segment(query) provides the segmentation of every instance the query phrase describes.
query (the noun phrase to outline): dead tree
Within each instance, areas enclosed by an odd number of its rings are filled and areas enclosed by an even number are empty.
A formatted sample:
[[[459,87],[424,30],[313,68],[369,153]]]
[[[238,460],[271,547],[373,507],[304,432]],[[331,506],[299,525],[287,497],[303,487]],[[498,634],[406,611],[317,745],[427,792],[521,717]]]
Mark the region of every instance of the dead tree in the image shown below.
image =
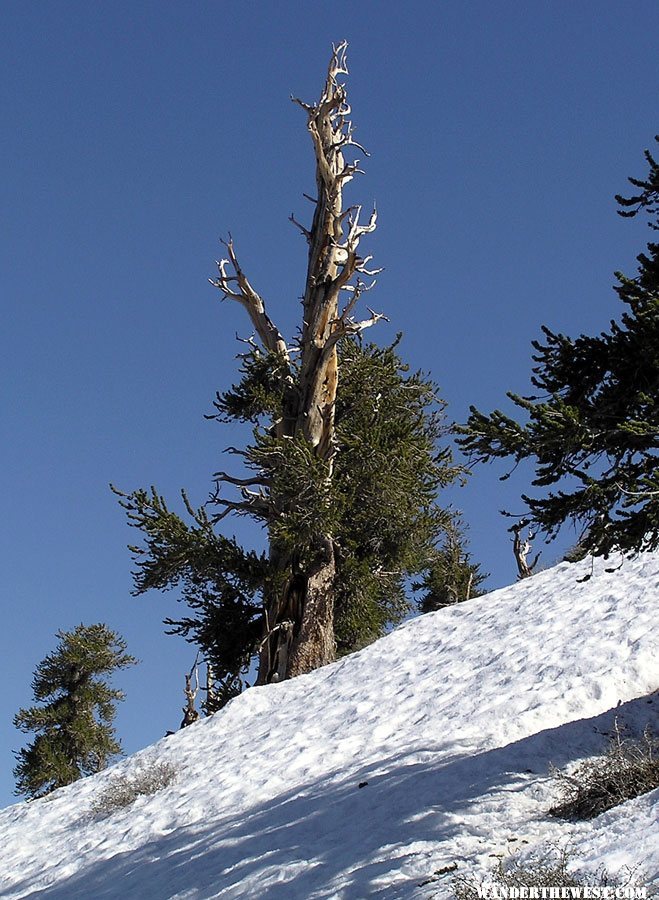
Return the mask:
[[[540,552],[538,552],[531,563],[526,560],[532,549],[532,541],[535,535],[530,530],[526,537],[522,537],[522,532],[529,524],[528,520],[524,519],[513,525],[508,529],[513,535],[513,550],[518,570],[518,579],[523,579],[532,576],[540,556]]]
[[[335,447],[334,420],[338,380],[337,343],[346,336],[357,334],[384,317],[369,309],[370,317],[358,322],[352,315],[359,298],[372,287],[378,271],[369,267],[370,257],[359,254],[360,238],[376,229],[376,211],[361,225],[359,205],[344,207],[343,190],[359,171],[359,161],[353,157],[354,147],[366,153],[354,139],[346,88],[340,77],[347,74],[345,41],[334,47],[323,89],[315,105],[293,99],[305,112],[316,161],[316,197],[311,199],[315,208],[309,228],[290,217],[308,244],[308,262],[303,298],[303,316],[293,366],[290,348],[267,313],[264,301],[242,270],[231,238],[225,243],[228,258],[218,262],[219,277],[211,282],[227,297],[244,306],[263,351],[277,354],[287,371],[288,384],[282,417],[272,426],[277,438],[303,440],[324,468],[324,476],[331,484]],[[334,609],[335,547],[331,533],[317,533],[313,541],[313,560],[302,563],[275,541],[270,541],[271,570],[282,575],[271,580],[276,587],[264,598],[263,636],[259,651],[260,662],[257,683],[279,681],[314,669],[334,659]],[[241,489],[241,500],[235,501],[218,498],[227,512],[249,513],[256,511],[266,520],[282,513],[281,500],[257,478],[238,479],[220,472],[217,480]]]
[[[186,699],[186,704],[183,708],[183,719],[180,726],[181,729],[190,725],[197,721],[200,715],[195,706],[195,701],[199,690],[198,661],[196,660],[190,672],[185,675],[185,687],[184,692]],[[195,681],[195,688],[192,687],[192,681],[194,675]]]

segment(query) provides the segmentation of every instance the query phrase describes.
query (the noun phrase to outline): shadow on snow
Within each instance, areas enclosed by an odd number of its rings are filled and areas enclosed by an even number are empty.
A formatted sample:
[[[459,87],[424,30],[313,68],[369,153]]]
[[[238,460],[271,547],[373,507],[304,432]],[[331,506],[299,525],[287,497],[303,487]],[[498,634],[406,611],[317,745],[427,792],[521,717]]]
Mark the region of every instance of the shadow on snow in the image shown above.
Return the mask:
[[[589,719],[577,720],[477,754],[436,758],[450,747],[414,747],[411,752],[380,760],[343,776],[336,772],[306,786],[277,796],[245,812],[210,823],[184,826],[134,849],[90,864],[65,880],[27,894],[59,900],[104,900],[139,897],[161,900],[179,895],[188,898],[245,898],[244,882],[264,874],[256,889],[259,900],[318,900],[334,897],[351,900],[367,897],[394,897],[402,887],[400,880],[387,886],[386,879],[418,853],[408,846],[415,841],[443,842],[468,827],[463,821],[490,793],[524,791],[536,775],[545,778],[550,763],[560,767],[584,755],[600,752],[604,746],[602,734],[610,731],[615,717],[641,728],[648,718],[650,700],[644,696]],[[428,761],[405,761],[428,753]],[[13,886],[15,891],[26,890],[27,884]],[[392,850],[382,858],[382,850],[388,846]],[[369,784],[360,790],[358,784],[365,781]],[[538,817],[546,812],[539,806]]]

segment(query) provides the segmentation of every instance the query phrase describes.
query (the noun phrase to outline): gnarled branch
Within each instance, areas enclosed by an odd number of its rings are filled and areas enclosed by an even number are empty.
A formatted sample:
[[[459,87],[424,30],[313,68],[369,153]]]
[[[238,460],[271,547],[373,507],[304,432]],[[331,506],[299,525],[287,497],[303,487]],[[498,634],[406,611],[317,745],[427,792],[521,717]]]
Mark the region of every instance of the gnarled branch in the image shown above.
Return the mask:
[[[279,353],[288,361],[288,350],[284,339],[266,312],[264,301],[254,289],[245,275],[239,263],[231,236],[228,241],[222,241],[228,252],[230,258],[217,261],[219,277],[208,281],[222,292],[225,298],[230,298],[241,304],[247,311],[254,328],[265,349],[271,352]]]

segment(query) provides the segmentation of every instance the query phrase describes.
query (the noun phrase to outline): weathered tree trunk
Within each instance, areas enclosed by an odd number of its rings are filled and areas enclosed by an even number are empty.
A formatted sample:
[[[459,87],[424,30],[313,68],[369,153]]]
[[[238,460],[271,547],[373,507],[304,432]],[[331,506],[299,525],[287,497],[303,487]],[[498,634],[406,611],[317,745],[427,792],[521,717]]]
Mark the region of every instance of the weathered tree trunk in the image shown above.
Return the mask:
[[[185,687],[184,692],[186,699],[186,705],[182,708],[183,718],[179,729],[181,729],[195,723],[199,718],[199,713],[195,706],[195,702],[199,688],[198,667],[197,660],[189,673],[185,674]],[[196,680],[196,684],[193,689],[192,685],[193,674]]]
[[[335,554],[331,536],[321,535],[317,537],[314,561],[302,568],[293,560],[277,560],[276,554],[271,555],[271,562],[278,564],[282,573],[287,576],[285,586],[268,599],[264,638],[261,649],[257,684],[279,681],[311,671],[332,661],[335,655],[334,624],[334,596]]]
[[[219,262],[220,278],[213,283],[227,296],[244,305],[264,349],[278,353],[289,364],[290,388],[281,419],[274,425],[277,438],[304,438],[326,468],[326,478],[331,481],[335,451],[334,418],[339,373],[337,343],[344,336],[357,333],[383,317],[373,312],[366,321],[356,322],[351,315],[358,298],[374,284],[365,284],[361,276],[374,277],[379,270],[368,270],[369,257],[361,258],[357,251],[361,236],[376,229],[375,210],[366,225],[359,225],[360,206],[343,209],[343,187],[360,171],[358,161],[345,160],[344,151],[351,146],[363,149],[354,140],[345,86],[337,78],[347,73],[344,42],[333,49],[325,84],[317,104],[311,105],[295,100],[306,112],[316,160],[317,198],[311,198],[316,207],[310,229],[291,219],[304,235],[309,247],[298,364],[293,368],[286,343],[268,316],[264,304],[240,270],[231,239],[227,244],[230,259]],[[282,680],[320,667],[334,659],[334,585],[336,566],[334,545],[331,534],[316,534],[304,564],[274,544],[269,551],[275,591],[264,599],[264,635],[260,647],[259,683]],[[265,502],[277,511],[277,497],[243,491],[243,501],[232,508],[245,511]],[[340,311],[342,292],[348,297]],[[230,483],[240,484],[239,480],[226,478]]]
[[[319,546],[315,567],[307,573],[304,600],[298,634],[294,636],[288,663],[287,677],[291,677],[308,672],[333,660],[335,656],[334,619],[334,590],[335,562],[334,549],[331,537],[324,535],[318,539]]]
[[[533,533],[529,532],[526,538],[522,538],[522,531],[528,524],[528,520],[524,520],[512,526],[508,531],[514,534],[513,541],[513,550],[518,570],[518,579],[521,580],[532,576],[539,559],[540,553],[536,555],[532,562],[528,562],[527,558],[532,548]]]

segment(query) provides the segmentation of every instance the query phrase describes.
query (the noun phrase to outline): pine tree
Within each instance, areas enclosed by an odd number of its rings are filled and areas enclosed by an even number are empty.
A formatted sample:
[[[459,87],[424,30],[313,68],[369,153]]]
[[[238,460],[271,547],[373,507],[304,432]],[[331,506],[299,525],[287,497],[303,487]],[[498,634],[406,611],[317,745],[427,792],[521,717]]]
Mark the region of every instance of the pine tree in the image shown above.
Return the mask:
[[[126,642],[103,624],[85,626],[81,624],[69,632],[59,631],[57,648],[40,662],[36,669],[32,684],[34,698],[38,705],[19,710],[13,724],[23,732],[36,732],[36,737],[29,746],[18,751],[14,774],[17,780],[16,793],[33,799],[47,794],[82,777],[102,770],[121,749],[112,724],[116,713],[115,703],[123,698],[123,693],[107,684],[107,679],[114,671],[135,664],[136,660],[126,652]]]
[[[228,259],[218,262],[219,277],[213,283],[224,296],[244,306],[256,334],[242,355],[240,379],[231,389],[216,395],[214,420],[253,424],[253,440],[244,449],[231,448],[243,465],[241,473],[215,472],[216,489],[208,503],[196,510],[184,495],[188,521],[172,511],[155,488],[120,495],[130,522],[142,532],[145,545],[132,547],[136,559],[135,590],[179,588],[191,615],[168,621],[169,628],[204,648],[217,681],[216,697],[229,696],[238,688],[254,657],[259,657],[258,683],[277,681],[311,670],[374,639],[409,610],[404,578],[425,569],[451,516],[436,505],[438,490],[458,478],[462,470],[453,464],[448,449],[440,449],[443,406],[432,383],[420,373],[410,374],[393,346],[383,349],[360,342],[363,331],[384,317],[376,313],[361,322],[352,318],[355,307],[377,273],[358,251],[361,239],[376,228],[376,212],[362,226],[359,206],[343,207],[343,189],[360,171],[358,163],[343,156],[356,147],[342,75],[347,73],[344,43],[334,48],[320,100],[314,105],[298,102],[304,108],[316,158],[316,192],[313,219],[309,229],[294,220],[309,245],[301,327],[292,346],[285,341],[240,265],[231,239],[226,244]],[[229,514],[247,515],[264,527],[269,545],[266,554],[243,548],[217,528]]]
[[[418,602],[419,610],[423,613],[432,612],[481,595],[480,586],[488,576],[482,572],[480,564],[474,563],[471,555],[466,548],[467,544],[460,515],[456,515],[451,527],[445,532],[442,543],[434,552],[432,562],[419,581],[414,584],[415,589],[422,592]]]
[[[635,279],[616,272],[618,283],[615,289],[626,308],[619,322],[612,321],[610,329],[594,337],[582,335],[575,340],[543,327],[545,343],[536,342],[532,383],[543,395],[527,397],[508,395],[527,418],[523,425],[498,410],[486,416],[473,407],[461,443],[471,457],[481,461],[510,457],[516,461],[535,459],[536,472],[533,484],[544,489],[561,484],[541,497],[524,497],[535,524],[551,538],[567,520],[581,527],[580,548],[596,555],[606,555],[616,549],[629,552],[659,547],[659,469],[657,465],[659,446],[659,243],[650,242],[638,257],[639,267]],[[645,212],[651,229],[659,230],[659,167],[649,151],[644,152],[650,170],[647,179],[629,179],[637,192],[630,198],[617,197],[621,216],[632,217]]]
[[[397,352],[397,344],[384,348],[347,338],[339,350],[341,378],[336,403],[337,450],[332,483],[324,508],[338,561],[333,582],[334,636],[338,656],[356,650],[375,640],[411,610],[406,585],[408,578],[435,566],[442,552],[437,549],[454,529],[454,515],[437,504],[438,491],[461,475],[461,469],[452,464],[449,450],[438,447],[447,430],[444,419],[444,403],[438,399],[436,386],[421,373],[410,373]],[[268,630],[263,601],[278,572],[273,572],[268,554],[248,551],[217,531],[217,521],[206,505],[194,510],[185,497],[189,522],[171,510],[155,489],[121,496],[131,522],[145,536],[144,546],[135,546],[135,593],[178,588],[191,614],[166,621],[170,633],[182,635],[202,649],[217,680],[217,697],[230,699],[237,691]],[[288,448],[273,461],[268,481],[278,480],[289,496],[288,514],[275,521],[261,520],[288,550],[302,560],[313,534],[307,506],[313,507],[314,482],[297,448]],[[249,372],[260,371],[263,361],[256,350],[243,360],[244,377],[240,384],[216,398],[217,420],[232,421],[244,412],[269,421],[280,402],[273,378],[251,381]],[[248,461],[258,472],[264,463],[257,443],[248,448]],[[300,509],[292,502],[299,497]]]

